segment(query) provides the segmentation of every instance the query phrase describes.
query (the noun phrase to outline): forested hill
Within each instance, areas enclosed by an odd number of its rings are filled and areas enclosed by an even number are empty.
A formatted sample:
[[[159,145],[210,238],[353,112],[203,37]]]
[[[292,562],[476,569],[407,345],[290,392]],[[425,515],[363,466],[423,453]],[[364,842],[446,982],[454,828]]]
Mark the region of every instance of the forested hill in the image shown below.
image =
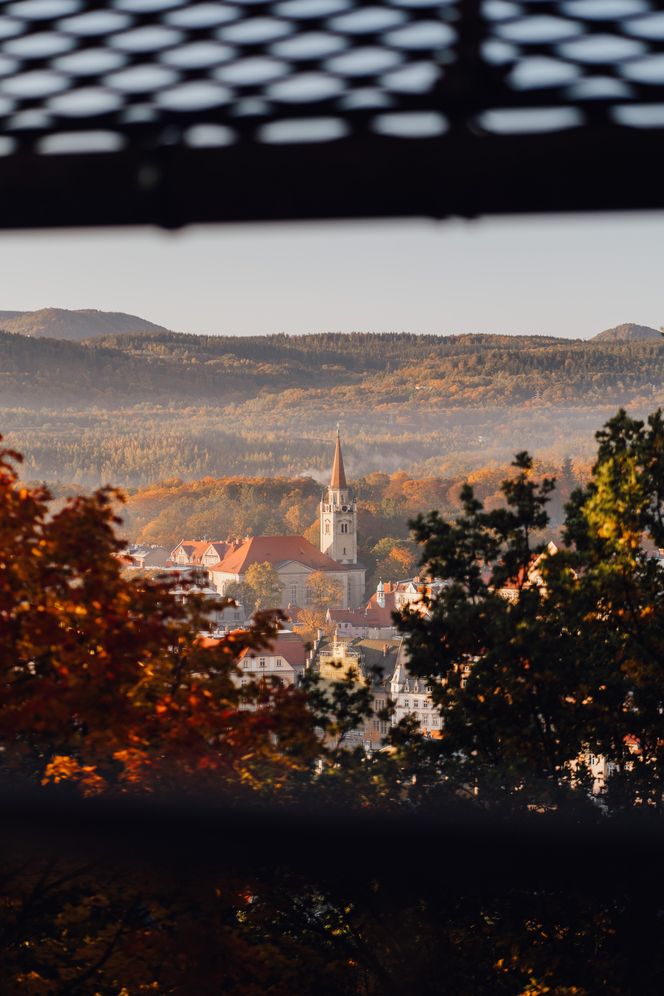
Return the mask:
[[[0,329],[29,336],[80,341],[93,337],[122,333],[166,332],[164,328],[137,316],[123,313],[107,312],[94,309],[73,310],[53,308],[45,308],[34,311],[0,311]]]
[[[593,432],[623,404],[638,416],[664,403],[664,345],[661,341],[623,342],[484,335],[443,336],[340,334],[296,336],[219,337],[145,332],[99,337],[81,343],[0,332],[0,430],[8,444],[25,453],[25,478],[91,485],[110,482],[130,488],[176,477],[185,480],[232,475],[324,479],[329,473],[334,426],[341,420],[348,472],[358,477],[370,471],[406,471],[419,477],[446,477],[509,459],[519,449],[529,449],[558,466],[566,455],[584,460],[593,445]]]
[[[662,341],[664,333],[653,328],[632,323],[625,323],[606,330],[593,337],[592,341],[597,342],[615,342]]]
[[[164,332],[106,336],[79,343],[30,337],[0,332],[0,396],[4,405],[41,406],[91,404],[127,406],[138,402],[226,404],[265,399],[267,412],[301,403],[316,407],[329,404],[329,389],[335,390],[335,405],[350,409],[360,406],[472,407],[486,405],[520,405],[536,399],[542,404],[630,403],[636,398],[653,398],[664,384],[664,348],[660,342],[591,342],[540,337],[479,335],[449,336],[334,334],[303,336],[220,337],[187,335]]]

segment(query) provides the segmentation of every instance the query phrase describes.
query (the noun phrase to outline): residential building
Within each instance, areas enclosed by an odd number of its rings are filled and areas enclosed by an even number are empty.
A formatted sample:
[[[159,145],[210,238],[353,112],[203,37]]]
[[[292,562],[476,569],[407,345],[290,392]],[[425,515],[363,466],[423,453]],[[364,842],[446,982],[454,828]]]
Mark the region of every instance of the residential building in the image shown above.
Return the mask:
[[[233,550],[239,546],[239,542],[233,542],[211,541],[205,550],[200,554],[200,563],[202,567],[208,568],[219,563]]]
[[[521,570],[515,578],[507,580],[501,588],[497,589],[497,593],[504,598],[512,602],[516,602],[521,591],[526,588],[544,588],[545,583],[542,571],[543,564],[548,557],[558,554],[558,548],[554,542],[550,541],[542,552],[538,554],[533,554],[527,567]]]
[[[442,725],[442,717],[439,710],[434,705],[432,695],[432,687],[430,679],[421,678],[410,674],[407,667],[408,659],[406,644],[403,640],[398,650],[396,665],[389,684],[390,698],[394,706],[392,721],[395,725],[407,716],[413,716],[417,722],[420,732],[434,736],[440,736]]]
[[[322,680],[335,682],[342,680],[352,674],[358,682],[367,683],[363,667],[363,657],[360,649],[354,646],[348,641],[340,640],[335,636],[331,644],[324,646],[318,654],[318,671]]]
[[[165,547],[157,545],[133,546],[126,553],[128,564],[126,565],[142,569],[150,567],[162,567],[166,566],[169,560],[169,555],[168,551]]]
[[[392,582],[379,582],[376,592],[372,595],[364,607],[353,610],[329,609],[326,616],[326,621],[335,628],[340,637],[351,639],[355,638],[380,640],[397,638],[399,632],[392,615],[419,605],[420,612],[426,610],[426,603],[422,600],[424,595],[431,599],[436,597],[446,582],[437,579],[416,578]]]
[[[171,552],[170,557],[170,561],[173,565],[180,566],[200,566],[202,562],[202,557],[210,545],[210,540],[188,540],[182,539]]]
[[[353,610],[343,609],[328,609],[326,616],[326,621],[333,626],[340,637],[350,639],[354,638],[379,640],[396,638],[398,632],[392,617],[395,607],[395,599],[394,592],[386,590],[386,585],[381,581],[376,592],[372,595],[365,607]]]
[[[253,650],[244,650],[240,655],[238,664],[242,675],[240,681],[243,685],[256,680],[268,678],[281,684],[285,687],[296,684],[304,672],[307,662],[307,651],[302,637],[290,631],[280,631],[275,638],[271,647],[261,651]]]
[[[223,606],[219,604],[221,600],[216,589],[204,583],[179,584],[171,590],[177,601],[184,602],[193,595],[201,595],[205,597],[209,605],[209,617],[212,624],[215,628],[224,631],[240,627],[246,622],[247,614],[245,608],[241,603]]]

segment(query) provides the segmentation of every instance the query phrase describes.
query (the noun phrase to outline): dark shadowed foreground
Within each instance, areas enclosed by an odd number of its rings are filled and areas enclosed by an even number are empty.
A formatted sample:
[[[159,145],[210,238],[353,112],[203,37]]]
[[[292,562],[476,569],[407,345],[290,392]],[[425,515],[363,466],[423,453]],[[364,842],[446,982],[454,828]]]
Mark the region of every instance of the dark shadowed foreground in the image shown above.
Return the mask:
[[[661,991],[664,963],[658,883],[664,870],[664,849],[660,825],[634,818],[598,823],[551,815],[507,819],[454,807],[439,815],[391,815],[336,810],[282,809],[198,799],[82,800],[58,793],[22,794],[3,789],[4,901],[1,915],[4,978],[16,981],[6,992],[52,993],[392,993],[653,993]]]

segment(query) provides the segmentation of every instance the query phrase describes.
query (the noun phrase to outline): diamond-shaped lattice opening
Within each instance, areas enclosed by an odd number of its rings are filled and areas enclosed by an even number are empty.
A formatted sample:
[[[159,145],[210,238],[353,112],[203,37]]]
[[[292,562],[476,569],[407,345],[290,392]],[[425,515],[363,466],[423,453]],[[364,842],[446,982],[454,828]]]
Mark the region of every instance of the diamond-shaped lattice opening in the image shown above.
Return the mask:
[[[54,135],[80,133],[79,148],[85,149],[84,133],[89,136],[89,150],[111,149],[138,139],[158,145],[176,126],[185,143],[196,146],[248,141],[328,140],[358,129],[418,136],[441,132],[447,127],[438,93],[444,91],[445,78],[456,57],[458,3],[427,0],[392,0],[387,4],[355,4],[347,0],[242,0],[236,3],[189,3],[176,0],[118,0],[108,3],[80,0],[21,0],[6,5],[0,16],[0,117],[2,134],[18,144],[47,152],[73,148],[71,141],[53,142]]]
[[[501,83],[501,93],[493,108],[479,116],[480,124],[490,131],[505,133],[527,130],[553,130],[604,120],[639,127],[658,127],[663,113],[655,105],[664,103],[664,14],[657,3],[646,0],[569,0],[563,3],[532,0],[488,0],[481,6],[485,32],[480,55]],[[538,108],[538,114],[528,113],[527,108]]]
[[[151,148],[179,143],[192,148],[223,147],[239,143],[326,142],[361,132],[415,139],[438,136],[460,128],[506,135],[577,127],[598,119],[639,128],[660,127],[664,113],[664,14],[654,0],[391,0],[383,3],[348,0],[239,0],[227,3],[174,0],[20,0],[4,4],[0,12],[0,155],[21,147],[42,152],[111,151],[134,145]]]

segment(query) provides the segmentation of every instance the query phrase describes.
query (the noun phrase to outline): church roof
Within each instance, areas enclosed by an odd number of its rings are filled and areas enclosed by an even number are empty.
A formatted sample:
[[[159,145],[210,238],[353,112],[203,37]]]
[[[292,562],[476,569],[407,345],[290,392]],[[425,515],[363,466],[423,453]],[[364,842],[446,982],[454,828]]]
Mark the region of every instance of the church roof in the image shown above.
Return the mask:
[[[254,563],[270,562],[274,567],[288,561],[293,561],[316,570],[340,572],[347,569],[345,565],[341,565],[319,550],[303,537],[295,536],[256,536],[246,541],[238,548],[229,553],[221,562],[210,568],[211,572],[242,574]]]
[[[347,489],[347,484],[341,448],[340,436],[337,431],[337,436],[330,486],[333,490]]]

